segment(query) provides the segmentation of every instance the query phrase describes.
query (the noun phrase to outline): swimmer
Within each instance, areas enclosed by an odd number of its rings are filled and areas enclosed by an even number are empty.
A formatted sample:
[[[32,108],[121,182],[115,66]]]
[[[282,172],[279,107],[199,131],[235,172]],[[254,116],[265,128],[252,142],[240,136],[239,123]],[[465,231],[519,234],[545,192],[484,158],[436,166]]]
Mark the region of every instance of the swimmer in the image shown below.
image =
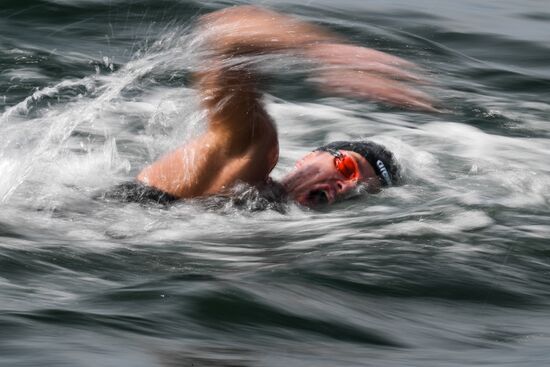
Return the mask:
[[[226,193],[237,183],[241,182],[257,187],[277,185],[285,197],[307,207],[333,203],[352,194],[360,187],[370,192],[377,192],[383,187],[395,185],[399,180],[399,168],[391,152],[378,144],[368,141],[335,142],[316,149],[297,162],[293,170],[278,183],[271,180],[269,174],[277,163],[279,155],[278,137],[274,123],[262,105],[262,76],[245,58],[253,56],[271,54],[299,56],[319,64],[312,74],[322,90],[357,98],[365,98],[395,106],[427,111],[435,111],[430,98],[409,84],[422,80],[412,71],[415,65],[400,58],[378,51],[353,45],[320,27],[273,11],[251,6],[239,6],[211,13],[200,18],[198,28],[199,33],[204,40],[207,57],[194,77],[201,102],[207,113],[207,128],[205,132],[188,143],[168,153],[142,170],[136,177],[137,183],[147,195],[153,194],[168,200],[213,196]]]

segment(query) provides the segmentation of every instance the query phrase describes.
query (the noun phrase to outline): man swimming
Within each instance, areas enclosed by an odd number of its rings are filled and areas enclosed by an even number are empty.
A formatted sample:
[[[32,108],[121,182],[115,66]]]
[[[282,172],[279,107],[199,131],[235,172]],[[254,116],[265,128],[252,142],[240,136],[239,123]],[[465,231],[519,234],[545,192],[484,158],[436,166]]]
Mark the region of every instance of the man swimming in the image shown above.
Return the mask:
[[[168,153],[142,170],[135,179],[144,190],[168,200],[210,196],[227,193],[238,182],[260,187],[270,184],[269,174],[276,165],[279,155],[277,131],[261,100],[261,75],[249,61],[250,57],[275,53],[302,57],[320,64],[314,76],[323,89],[339,94],[370,99],[394,105],[428,111],[434,110],[429,97],[405,83],[419,81],[417,76],[408,70],[415,68],[412,63],[385,53],[349,44],[322,28],[272,11],[250,6],[241,6],[214,12],[199,19],[199,34],[205,41],[205,49],[208,55],[194,79],[203,105],[207,112],[207,127],[205,132],[190,142]],[[309,207],[325,203],[329,204],[346,197],[361,187],[372,193],[399,182],[399,171],[393,155],[383,147],[372,142],[335,142],[317,149],[300,160],[292,171],[277,184],[287,198]]]

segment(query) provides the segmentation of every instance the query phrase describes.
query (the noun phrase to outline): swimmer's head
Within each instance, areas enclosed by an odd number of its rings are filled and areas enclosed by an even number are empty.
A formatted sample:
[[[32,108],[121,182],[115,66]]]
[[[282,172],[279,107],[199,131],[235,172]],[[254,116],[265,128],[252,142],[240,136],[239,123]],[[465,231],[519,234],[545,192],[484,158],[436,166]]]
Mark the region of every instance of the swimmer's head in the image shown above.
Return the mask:
[[[392,153],[380,145],[369,141],[337,141],[318,148],[297,162],[293,171],[283,178],[282,183],[290,198],[303,205],[311,207],[323,204],[330,204],[338,200],[356,194],[361,190],[369,192],[378,192],[380,188],[397,184],[399,179],[399,168]]]

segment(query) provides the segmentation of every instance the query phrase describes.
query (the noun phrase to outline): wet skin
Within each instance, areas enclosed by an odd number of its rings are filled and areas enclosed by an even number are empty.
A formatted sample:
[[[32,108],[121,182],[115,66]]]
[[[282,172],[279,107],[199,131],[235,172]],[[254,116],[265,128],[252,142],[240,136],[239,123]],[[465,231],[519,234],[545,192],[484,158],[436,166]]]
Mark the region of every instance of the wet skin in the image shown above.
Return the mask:
[[[337,201],[357,193],[358,189],[363,189],[369,192],[377,192],[380,188],[380,182],[373,168],[368,161],[359,154],[351,151],[341,150],[339,152],[352,158],[356,163],[358,170],[356,177],[346,177],[337,167],[335,163],[335,157],[330,153],[323,151],[316,151],[309,154],[296,163],[295,168],[283,178],[281,182],[289,197],[300,204],[309,207],[314,207],[323,204],[331,204]]]
[[[205,132],[189,142],[169,152],[143,169],[135,178],[140,182],[178,198],[189,198],[223,194],[239,181],[259,187],[269,182],[269,174],[277,163],[279,155],[277,129],[262,103],[263,78],[257,69],[239,61],[238,66],[233,62],[235,58],[244,58],[271,53],[285,56],[296,56],[315,62],[318,66],[311,70],[317,85],[323,91],[351,97],[372,100],[400,107],[428,111],[435,111],[430,97],[418,90],[413,84],[424,84],[423,78],[417,75],[415,64],[386,53],[348,43],[340,37],[320,27],[280,13],[252,6],[238,6],[214,12],[199,18],[197,32],[204,45],[202,52],[205,59],[197,68],[194,79],[201,105],[206,112],[207,128]],[[314,152],[300,160],[293,171],[281,181],[290,198],[305,206],[315,206],[321,203],[331,203],[354,192],[359,186],[365,186],[368,191],[376,192],[380,185],[370,164],[356,152],[344,152],[354,159],[358,174],[348,179],[336,169],[334,156],[326,152]]]

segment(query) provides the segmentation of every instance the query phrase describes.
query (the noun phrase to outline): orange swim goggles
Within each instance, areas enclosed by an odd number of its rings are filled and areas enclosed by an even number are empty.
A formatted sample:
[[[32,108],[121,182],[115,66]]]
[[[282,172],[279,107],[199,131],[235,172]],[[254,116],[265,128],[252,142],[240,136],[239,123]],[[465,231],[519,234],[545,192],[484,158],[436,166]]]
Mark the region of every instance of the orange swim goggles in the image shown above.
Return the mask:
[[[360,172],[356,160],[352,157],[339,151],[332,149],[326,149],[327,152],[334,156],[334,161],[335,167],[346,179],[351,180],[358,180]]]

